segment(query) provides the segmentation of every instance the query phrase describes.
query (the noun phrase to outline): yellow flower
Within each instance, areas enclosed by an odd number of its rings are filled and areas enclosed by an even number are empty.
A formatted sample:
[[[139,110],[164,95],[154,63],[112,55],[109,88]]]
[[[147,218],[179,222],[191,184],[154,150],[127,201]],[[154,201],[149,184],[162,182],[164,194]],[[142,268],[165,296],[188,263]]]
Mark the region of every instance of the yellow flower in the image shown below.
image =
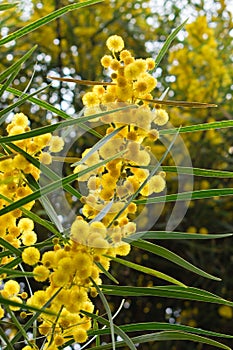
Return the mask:
[[[48,165],[52,163],[52,158],[50,154],[51,153],[45,152],[41,152],[41,154],[39,156],[39,161],[44,164]]]
[[[12,297],[14,295],[18,294],[20,291],[20,287],[19,283],[13,280],[7,280],[9,281],[5,282],[4,286],[4,290],[5,294],[4,292],[5,297]]]
[[[37,234],[33,231],[29,232],[31,231],[27,231],[23,233],[21,237],[22,241],[23,244],[27,246],[29,246],[35,244],[37,240]]]
[[[167,123],[169,119],[168,113],[163,109],[160,108],[155,110],[155,114],[154,123],[160,126],[161,126]]]
[[[49,142],[49,150],[52,152],[59,152],[63,149],[64,143],[63,139],[61,137],[57,136],[52,136]]]
[[[11,299],[11,301],[13,301],[21,304],[22,302],[21,298],[17,297],[18,296],[13,296]],[[20,310],[20,306],[10,306],[12,305],[9,306],[11,310],[16,311]]]
[[[36,266],[33,271],[34,277],[35,280],[39,282],[43,282],[46,281],[49,276],[50,271],[45,266],[41,265],[42,266]]]
[[[75,342],[80,343],[82,343],[86,341],[88,337],[87,334],[87,333],[84,329],[80,327],[81,328],[76,329],[73,334],[73,335]]]
[[[23,262],[27,264],[32,266],[38,263],[40,259],[40,252],[37,248],[33,247],[29,247],[25,249],[24,250],[22,253],[22,258]]]
[[[18,126],[20,126],[24,128],[28,125],[28,120],[27,116],[26,116],[22,113],[19,113],[15,114],[12,120],[12,123]]]
[[[109,55],[104,55],[101,60],[101,63],[104,68],[108,68],[110,66],[112,59],[113,58]]]
[[[100,102],[99,96],[94,92],[88,92],[83,96],[82,101],[84,105],[89,107],[94,106],[99,104]]]
[[[117,35],[113,35],[108,38],[106,42],[106,45],[110,51],[114,52],[118,52],[122,50],[124,47],[124,43],[123,38]]]
[[[0,305],[0,318],[1,320],[4,316],[4,310]]]
[[[33,220],[32,220],[28,218],[23,218],[19,220],[18,224],[18,228],[19,228],[21,232],[31,232],[34,228],[34,224]]]

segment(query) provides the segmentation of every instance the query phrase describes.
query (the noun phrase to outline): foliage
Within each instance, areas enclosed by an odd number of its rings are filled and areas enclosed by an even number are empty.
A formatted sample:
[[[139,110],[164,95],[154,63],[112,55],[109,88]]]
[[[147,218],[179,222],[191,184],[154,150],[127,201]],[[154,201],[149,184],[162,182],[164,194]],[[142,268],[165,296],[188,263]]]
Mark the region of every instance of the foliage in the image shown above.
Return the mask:
[[[55,12],[47,6],[43,17],[18,29],[0,40],[4,54],[15,52],[14,63],[0,74],[2,99],[5,106],[1,112],[1,123],[5,121],[8,114],[26,101],[32,102],[37,109],[44,108],[47,116],[55,112],[62,121],[41,127],[31,128],[27,116],[17,112],[6,127],[6,135],[0,138],[1,148],[1,214],[1,273],[2,283],[0,316],[2,320],[1,336],[4,346],[9,349],[20,348],[27,350],[33,348],[61,349],[75,343],[85,343],[88,337],[96,336],[94,349],[108,349],[127,345],[131,349],[135,349],[135,345],[153,341],[156,348],[163,341],[183,340],[206,344],[225,349],[231,348],[210,337],[233,338],[231,336],[197,328],[195,323],[185,325],[160,322],[116,325],[106,296],[111,295],[128,298],[158,297],[219,304],[219,315],[232,318],[232,302],[198,287],[189,287],[189,278],[176,278],[176,265],[193,272],[212,281],[219,281],[219,277],[211,272],[206,272],[164,246],[152,243],[155,239],[167,242],[197,240],[229,239],[230,234],[200,235],[189,233],[162,231],[148,231],[147,227],[151,228],[149,204],[206,198],[211,204],[217,195],[222,202],[226,196],[232,195],[232,188],[220,186],[193,191],[187,188],[184,192],[166,195],[165,190],[167,179],[175,173],[231,179],[233,172],[220,169],[219,163],[211,170],[179,166],[172,163],[171,155],[180,134],[185,136],[206,130],[213,131],[217,128],[231,128],[233,121],[194,120],[192,125],[176,129],[164,127],[168,120],[168,114],[163,107],[165,94],[155,103],[151,94],[157,84],[157,79],[151,73],[185,23],[179,26],[168,38],[156,59],[135,59],[133,53],[123,48],[125,44],[131,48],[132,38],[141,39],[135,27],[130,27],[133,33],[126,42],[118,35],[110,36],[106,42],[111,54],[100,59],[106,74],[111,67],[112,74],[102,84],[86,82],[94,87],[82,97],[86,109],[75,118],[44,101],[43,96],[34,98],[33,83],[29,94],[10,87],[17,76],[21,77],[20,68],[32,59],[35,47],[28,51],[28,43],[19,38],[30,38],[30,42],[37,41],[40,50],[49,30],[59,29],[63,21],[55,22],[61,15],[82,7],[82,13],[71,12],[71,22],[64,17],[66,25],[79,18],[81,27],[72,26],[82,31],[88,15],[96,27],[102,16],[93,16],[92,7],[85,7],[98,1],[92,0],[57,8]],[[135,262],[120,258],[115,255],[128,255],[131,246],[173,262],[173,275],[147,266],[145,252],[134,256]],[[128,269],[133,269],[144,274],[147,284],[125,285],[123,273],[127,273]],[[82,145],[78,145],[79,150],[83,149],[78,156],[74,151],[67,155],[63,139],[71,146],[70,133],[78,140],[80,129]],[[112,21],[106,5],[112,7],[112,2],[106,2],[95,5],[96,11],[105,14],[102,18]],[[186,304],[186,308],[180,311],[179,319],[181,323],[195,314],[195,309]],[[119,34],[119,23],[114,15],[127,14],[121,6],[133,3],[119,2],[113,17],[116,27],[113,31]],[[86,78],[98,80],[102,70],[91,60],[93,66]],[[3,4],[0,9],[6,10],[4,20],[16,27],[11,9]],[[149,13],[139,4],[132,9],[131,16],[137,18],[137,25],[144,25],[137,16],[142,11]],[[207,26],[205,19],[200,18],[196,24],[204,24],[210,40],[214,43],[213,32]],[[91,43],[97,51],[88,51],[95,57],[102,56],[102,48],[95,41]],[[63,210],[65,200],[76,215],[70,219]],[[20,97],[10,105],[3,94],[7,92]],[[227,90],[229,72],[224,65],[219,64],[225,75],[224,83]],[[165,151],[160,143],[161,137],[171,135]],[[50,195],[62,190],[64,195],[58,200],[51,199]],[[101,344],[100,335],[111,335],[107,345]],[[63,223],[57,215],[55,201],[61,206]],[[68,174],[59,173],[59,162],[66,163],[65,169]],[[190,25],[190,45],[195,45],[192,29],[196,25]],[[79,47],[81,53],[88,38],[83,37]],[[104,39],[98,29],[96,36],[102,44]],[[190,70],[190,88],[196,78]],[[171,72],[182,79],[183,70]],[[100,277],[104,275],[111,284],[103,284]],[[95,39],[96,28],[86,34]],[[205,90],[209,102],[213,88]],[[23,56],[16,52],[16,46],[27,53]],[[214,93],[218,96],[218,89],[222,89],[221,76],[220,81]],[[55,51],[51,50],[52,63],[56,62]],[[147,31],[141,41],[147,40],[151,33]],[[115,261],[113,272],[109,271],[111,261]],[[195,46],[194,53],[202,57]],[[158,207],[151,208],[154,216]],[[51,20],[51,26],[42,27]],[[102,305],[95,298],[99,295]],[[179,65],[187,64],[182,59]],[[180,58],[185,57],[181,49]],[[89,70],[87,65],[81,72]],[[116,341],[115,334],[122,340]]]

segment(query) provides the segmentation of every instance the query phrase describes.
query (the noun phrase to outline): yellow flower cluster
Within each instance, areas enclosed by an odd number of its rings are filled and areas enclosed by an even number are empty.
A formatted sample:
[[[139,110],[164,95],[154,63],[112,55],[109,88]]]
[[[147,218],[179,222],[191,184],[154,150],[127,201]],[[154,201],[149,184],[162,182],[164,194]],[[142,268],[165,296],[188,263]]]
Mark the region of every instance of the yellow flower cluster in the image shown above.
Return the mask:
[[[52,300],[50,306],[45,310],[53,312],[52,316],[42,312],[40,317],[42,322],[39,327],[39,334],[46,336],[47,342],[43,349],[56,349],[66,341],[73,339],[77,342],[81,343],[87,341],[87,332],[91,327],[91,319],[81,314],[80,309],[89,312],[94,312],[94,306],[89,297],[96,297],[97,293],[90,278],[94,280],[97,285],[102,284],[99,275],[101,271],[96,263],[101,264],[104,269],[108,271],[110,264],[110,259],[104,256],[104,253],[111,256],[122,255],[127,255],[130,249],[130,245],[125,243],[117,248],[112,249],[103,238],[107,228],[100,222],[95,222],[90,225],[78,216],[71,228],[71,240],[63,247],[58,244],[53,245],[55,250],[44,252],[40,260],[40,252],[34,247],[25,248],[22,254],[22,259],[24,263],[31,265],[36,265],[33,270],[35,280],[39,282],[44,282],[49,280],[49,287],[38,290],[26,301],[28,305],[41,308],[57,293],[56,297]],[[90,242],[94,243],[95,247],[80,243],[80,236],[84,242]],[[87,241],[84,237],[88,237]]]
[[[124,41],[120,36],[114,35],[109,37],[106,44],[112,55],[104,55],[101,60],[101,65],[111,73],[112,83],[105,88],[104,86],[95,86],[92,92],[89,92],[84,95],[83,100],[84,105],[89,107],[96,106],[100,103],[105,104],[118,101],[132,103],[138,102],[139,100],[150,99],[152,98],[151,91],[157,86],[157,79],[150,74],[149,71],[153,70],[155,66],[155,62],[152,58],[142,59],[135,59],[128,50],[123,50],[124,46]]]
[[[39,180],[40,170],[32,164],[22,155],[12,150],[12,153],[8,153],[0,159],[0,191],[1,195],[0,202],[0,209],[9,205],[9,203],[16,201],[32,193],[32,191],[25,177],[29,174],[33,176],[35,180]],[[15,247],[18,248],[22,246],[26,246],[22,254],[23,260],[30,265],[33,265],[39,261],[40,255],[37,249],[31,246],[37,242],[37,235],[34,229],[34,223],[32,219],[22,217],[22,210],[16,209],[0,217],[0,237]],[[32,156],[40,160],[44,148],[47,146],[50,152],[60,151],[63,146],[63,140],[59,137],[48,134],[13,142],[13,143]],[[28,118],[22,113],[18,113],[14,115],[11,123],[7,127],[7,131],[9,136],[20,134],[30,131],[29,122]],[[20,293],[20,286],[15,280],[9,280],[4,283],[1,295],[6,298],[22,304],[22,299],[27,297],[26,293]],[[0,265],[4,265],[11,262],[15,257],[11,255],[1,257]],[[34,206],[34,201],[24,205],[23,208],[30,210]],[[0,318],[4,317],[4,310],[0,306]],[[13,311],[19,310],[19,307],[10,306]],[[4,252],[4,247],[0,246]]]
[[[164,125],[168,120],[168,114],[158,106],[151,110],[148,102],[152,97],[150,93],[156,86],[156,79],[147,72],[155,67],[153,59],[135,59],[124,47],[124,40],[115,34],[107,40],[107,45],[113,56],[105,55],[101,61],[102,65],[111,71],[112,84],[105,87],[101,85],[94,86],[92,92],[88,92],[82,97],[86,108],[85,115],[101,110],[100,104],[104,105],[105,109],[111,111],[119,106],[134,104],[136,108],[107,114],[100,118],[101,122],[108,125],[106,132],[107,141],[97,150],[86,149],[82,154],[82,162],[74,169],[75,173],[82,171],[120,152],[119,157],[79,177],[78,182],[86,184],[87,194],[80,199],[83,203],[82,216],[77,216],[71,227],[69,241],[65,244],[54,238],[53,250],[42,252],[34,246],[37,240],[32,219],[21,218],[22,212],[18,211],[7,214],[1,218],[1,237],[17,247],[24,245],[21,256],[23,263],[31,267],[35,281],[43,284],[43,288],[36,291],[29,297],[20,292],[20,286],[16,281],[10,280],[4,284],[2,295],[20,302],[24,296],[27,305],[40,308],[50,301],[46,309],[49,313],[41,312],[38,332],[47,339],[43,349],[56,350],[70,339],[81,344],[87,340],[87,331],[92,327],[91,320],[80,311],[94,312],[94,305],[90,298],[97,296],[97,291],[93,284],[101,285],[100,273],[109,269],[111,258],[117,255],[128,255],[131,246],[124,242],[124,238],[136,232],[134,220],[140,213],[141,209],[129,199],[137,192],[140,197],[163,191],[166,185],[164,172],[158,172],[151,177],[147,167],[155,163],[149,147],[143,147],[144,140],[149,139],[152,143],[159,138],[158,126]],[[37,181],[39,177],[39,170],[17,153],[14,156],[0,162],[1,182],[2,193],[12,201],[31,193],[25,179],[25,174],[31,173]],[[47,165],[51,162],[51,152],[59,152],[63,146],[63,141],[58,137],[48,134],[14,142],[20,147]],[[30,130],[27,118],[22,114],[17,114],[7,129],[10,136]],[[33,202],[25,206],[29,210],[33,207]],[[11,259],[7,257],[2,260],[3,265]],[[26,312],[21,312],[21,317],[27,317]],[[3,317],[4,311],[0,308],[0,316]],[[48,152],[41,151],[48,145]],[[7,205],[6,201],[2,199],[2,206]],[[107,137],[113,132],[115,133],[113,137]],[[27,345],[23,350],[29,350]]]
[[[8,154],[1,159],[0,160],[0,191],[2,196],[0,199],[0,208],[7,206],[12,201],[16,201],[32,193],[32,191],[26,180],[26,175],[31,174],[37,181],[39,178],[40,170],[32,164],[22,155],[12,150],[13,154]],[[34,225],[33,221],[27,218],[21,218],[22,214],[21,210],[17,209],[0,217],[0,237],[7,241],[17,248],[21,246],[21,244],[28,246],[33,245],[37,240],[37,236],[33,229],[34,229]],[[50,152],[57,152],[61,150],[64,144],[63,140],[60,137],[49,134],[42,135],[14,142],[13,143],[32,156],[47,164],[51,163],[51,157]],[[7,127],[8,136],[22,134],[30,130],[28,118],[22,113],[18,113],[14,115],[12,122]],[[34,201],[33,201],[23,206],[25,209],[30,210],[34,204]],[[9,262],[12,258],[4,257],[1,262],[2,265]],[[43,151],[44,147],[48,147],[49,152],[44,152]]]
[[[177,76],[176,82],[171,85],[177,93],[179,90],[183,92],[189,101],[206,101],[211,100],[216,103],[221,102],[223,97],[221,94],[222,89],[231,84],[230,72],[228,67],[219,52],[216,36],[214,28],[209,28],[206,16],[198,16],[195,21],[185,26],[188,33],[187,39],[189,46],[182,47],[178,47],[169,53],[169,61],[171,64],[170,73]],[[200,111],[199,114],[202,115],[206,111]]]

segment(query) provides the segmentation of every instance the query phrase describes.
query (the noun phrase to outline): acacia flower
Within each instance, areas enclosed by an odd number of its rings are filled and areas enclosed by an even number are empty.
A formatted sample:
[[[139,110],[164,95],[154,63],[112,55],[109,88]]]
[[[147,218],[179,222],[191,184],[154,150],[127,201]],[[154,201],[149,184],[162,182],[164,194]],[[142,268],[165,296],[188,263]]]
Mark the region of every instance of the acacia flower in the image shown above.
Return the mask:
[[[107,39],[106,44],[109,50],[113,52],[117,52],[121,51],[124,47],[124,43],[123,39],[119,36],[118,35],[114,35],[112,36],[111,36]]]

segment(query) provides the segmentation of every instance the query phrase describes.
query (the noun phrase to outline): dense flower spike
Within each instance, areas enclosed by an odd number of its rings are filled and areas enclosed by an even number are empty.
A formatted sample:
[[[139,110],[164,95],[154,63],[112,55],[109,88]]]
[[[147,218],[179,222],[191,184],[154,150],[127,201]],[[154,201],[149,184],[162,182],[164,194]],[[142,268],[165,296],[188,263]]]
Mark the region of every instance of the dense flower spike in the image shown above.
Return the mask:
[[[134,104],[136,108],[104,115],[100,118],[91,119],[94,123],[99,120],[107,125],[106,136],[116,133],[94,152],[87,148],[82,154],[82,161],[74,170],[74,174],[108,159],[119,152],[123,152],[122,156],[107,162],[102,166],[78,177],[78,182],[86,184],[86,194],[80,199],[83,204],[82,215],[77,216],[70,229],[70,238],[65,243],[56,238],[53,242],[53,250],[42,252],[34,246],[37,240],[33,221],[27,218],[21,218],[21,211],[15,211],[0,218],[1,237],[16,247],[24,246],[21,257],[24,264],[31,268],[36,283],[43,283],[43,288],[37,290],[27,298],[26,293],[20,293],[20,286],[16,281],[10,280],[5,283],[1,295],[22,304],[23,294],[27,303],[25,304],[42,309],[49,300],[51,302],[47,309],[50,313],[41,312],[38,333],[45,338],[46,342],[43,348],[49,350],[56,350],[66,342],[72,340],[81,344],[87,340],[87,332],[92,326],[91,319],[84,315],[81,310],[94,313],[94,303],[90,300],[98,294],[93,284],[101,285],[100,273],[109,270],[111,258],[117,255],[126,256],[130,251],[130,245],[124,242],[124,238],[135,233],[137,228],[134,219],[140,215],[141,209],[130,199],[136,193],[136,198],[162,192],[166,185],[164,172],[159,172],[150,177],[150,167],[153,163],[153,157],[148,146],[143,145],[144,140],[149,139],[153,144],[159,137],[158,126],[164,125],[168,120],[168,113],[159,106],[152,110],[147,100],[152,98],[151,93],[158,83],[149,72],[156,66],[153,59],[135,59],[128,50],[124,49],[124,42],[121,37],[114,35],[108,38],[106,45],[113,55],[104,55],[101,60],[102,66],[111,72],[112,86],[97,85],[83,96],[83,102],[86,107],[85,116],[99,112],[103,109],[110,111],[117,108]],[[21,155],[16,153],[0,163],[2,193],[12,201],[31,193],[26,181],[25,174],[32,174],[37,181],[40,172]],[[52,160],[51,152],[59,152],[64,146],[63,139],[47,134],[15,143],[44,164],[50,164]],[[9,135],[14,135],[30,129],[27,117],[20,113],[15,116],[7,128]],[[8,204],[6,200],[1,199],[1,207]],[[9,262],[11,258],[6,257],[1,263]],[[0,308],[0,316],[4,317],[4,311]],[[30,210],[34,203],[25,206]],[[21,312],[22,318],[27,317]],[[14,310],[20,310],[19,306]]]

